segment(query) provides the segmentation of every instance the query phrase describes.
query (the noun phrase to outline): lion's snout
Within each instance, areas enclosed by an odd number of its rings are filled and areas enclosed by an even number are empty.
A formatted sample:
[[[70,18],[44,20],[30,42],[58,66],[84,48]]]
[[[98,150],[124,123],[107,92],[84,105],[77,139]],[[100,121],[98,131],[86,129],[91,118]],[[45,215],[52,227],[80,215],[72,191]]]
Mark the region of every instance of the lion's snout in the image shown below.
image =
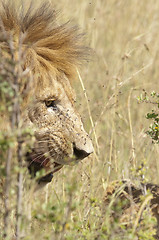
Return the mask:
[[[94,149],[92,143],[90,139],[88,139],[87,142],[88,143],[82,144],[77,143],[73,143],[73,153],[76,158],[80,160],[84,159],[85,158],[91,154],[92,152],[93,154]]]
[[[78,157],[76,158],[82,160],[83,159],[89,155],[91,155],[89,154],[93,152],[88,152],[82,149],[79,149],[75,147],[73,147],[73,152],[75,156],[76,157]]]

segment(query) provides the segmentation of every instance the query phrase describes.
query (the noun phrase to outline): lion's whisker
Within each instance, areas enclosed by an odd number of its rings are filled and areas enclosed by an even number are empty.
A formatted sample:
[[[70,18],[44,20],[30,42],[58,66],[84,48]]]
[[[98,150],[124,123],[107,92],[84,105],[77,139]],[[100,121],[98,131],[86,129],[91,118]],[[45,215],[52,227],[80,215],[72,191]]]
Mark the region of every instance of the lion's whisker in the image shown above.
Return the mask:
[[[39,157],[39,161],[43,156],[44,158],[44,153],[39,153],[41,154],[34,154],[32,155],[33,157],[36,156],[33,160],[29,162],[29,167],[33,162],[37,162],[36,161]]]

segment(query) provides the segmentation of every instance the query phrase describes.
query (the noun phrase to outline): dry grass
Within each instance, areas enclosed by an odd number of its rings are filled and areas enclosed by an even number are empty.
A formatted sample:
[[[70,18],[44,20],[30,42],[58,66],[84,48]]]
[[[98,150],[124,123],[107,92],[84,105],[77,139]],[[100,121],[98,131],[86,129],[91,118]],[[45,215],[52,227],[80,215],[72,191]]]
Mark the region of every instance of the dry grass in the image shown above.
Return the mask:
[[[151,171],[148,170],[148,179],[153,182],[158,183],[158,164],[157,162],[158,150],[156,146],[152,145],[150,140],[144,133],[150,123],[145,119],[145,115],[151,107],[145,104],[138,104],[136,98],[141,94],[143,89],[149,92],[157,89],[159,73],[157,69],[159,64],[158,55],[158,44],[159,40],[158,27],[158,17],[159,3],[156,1],[134,1],[124,0],[118,1],[112,0],[108,2],[106,1],[74,1],[73,5],[67,0],[63,9],[63,14],[67,20],[70,15],[87,33],[87,41],[95,51],[94,61],[82,72],[82,76],[88,96],[99,147],[98,161],[93,158],[89,163],[85,161],[81,164],[82,168],[88,169],[92,179],[93,188],[96,193],[95,186],[97,184],[98,191],[102,190],[102,180],[113,179],[129,178],[131,174],[130,168],[140,165],[142,160],[146,160],[147,169],[151,168]],[[82,91],[78,91],[78,100],[82,114],[88,117],[83,117],[84,122],[94,138],[93,130],[90,123],[86,104],[87,100],[83,98],[84,94]],[[59,0],[58,8],[62,8],[63,2]],[[97,145],[95,142],[96,154],[98,151]],[[74,167],[73,171],[77,171]]]
[[[58,9],[62,9],[61,17],[63,21],[71,19],[78,24],[87,33],[86,38],[87,43],[95,50],[95,56],[93,56],[93,61],[80,71],[81,77],[84,87],[82,88],[80,81],[76,82],[77,96],[77,104],[79,108],[85,124],[85,128],[89,131],[93,140],[95,149],[95,154],[77,165],[72,167],[64,167],[59,173],[55,174],[53,181],[47,187],[32,195],[25,190],[24,197],[24,212],[22,234],[25,240],[36,239],[42,240],[47,239],[51,240],[62,239],[107,239],[111,240],[124,239],[152,239],[154,220],[149,219],[149,213],[145,218],[148,225],[142,232],[141,228],[135,225],[134,229],[135,233],[130,232],[126,229],[121,233],[116,230],[119,223],[112,225],[109,213],[103,215],[102,208],[102,203],[105,191],[108,185],[113,180],[120,180],[125,178],[137,181],[140,179],[137,168],[145,161],[145,177],[147,181],[159,184],[159,166],[158,155],[159,151],[158,146],[152,144],[150,140],[145,133],[149,123],[145,118],[145,115],[152,107],[147,104],[138,104],[137,97],[141,94],[143,89],[149,92],[153,90],[157,90],[159,75],[158,69],[159,65],[159,2],[155,0],[147,0],[143,1],[133,0],[113,0],[109,1],[103,0],[73,0],[60,0],[55,5]],[[13,234],[14,216],[14,210],[11,215],[11,235]],[[83,88],[85,88],[87,93],[87,99],[85,95]],[[89,112],[86,104],[89,103]],[[93,124],[89,120],[93,118]],[[148,235],[143,235],[145,231]]]

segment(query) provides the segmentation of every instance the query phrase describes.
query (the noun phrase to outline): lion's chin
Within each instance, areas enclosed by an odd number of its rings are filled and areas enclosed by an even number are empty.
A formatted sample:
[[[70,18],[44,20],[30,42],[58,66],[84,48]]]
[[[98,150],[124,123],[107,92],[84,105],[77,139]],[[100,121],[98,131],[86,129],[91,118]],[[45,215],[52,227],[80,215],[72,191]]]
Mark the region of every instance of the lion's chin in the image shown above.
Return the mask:
[[[63,159],[56,160],[56,163],[62,165],[66,165],[73,166],[77,164],[82,160],[77,158],[73,155],[68,157],[63,157]]]
[[[46,175],[47,177],[48,173],[51,174],[52,174],[58,171],[62,168],[63,165],[59,163],[55,162],[54,162],[48,157],[43,154],[39,154],[32,150],[32,152],[27,152],[26,155],[26,160],[28,164],[28,169],[32,177],[35,177],[37,172],[43,169],[45,169],[47,175]],[[45,181],[45,176],[43,178]]]

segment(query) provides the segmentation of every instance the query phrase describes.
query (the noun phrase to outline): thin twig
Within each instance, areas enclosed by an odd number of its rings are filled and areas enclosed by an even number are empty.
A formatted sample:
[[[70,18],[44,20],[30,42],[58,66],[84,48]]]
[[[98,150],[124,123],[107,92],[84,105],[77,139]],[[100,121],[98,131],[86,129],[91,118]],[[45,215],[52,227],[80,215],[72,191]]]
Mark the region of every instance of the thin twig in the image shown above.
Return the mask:
[[[17,137],[17,141],[18,145],[17,150],[18,169],[17,182],[17,197],[16,216],[16,240],[19,240],[21,237],[21,233],[20,229],[21,225],[22,207],[22,203],[23,187],[23,174],[21,170],[22,170],[23,164],[22,144],[23,143],[21,139],[21,133],[19,132]],[[18,81],[20,78],[21,80],[21,71],[22,73],[19,63],[18,65],[18,69],[17,73],[15,68],[16,75],[15,73],[15,83],[17,86],[17,88],[15,92],[15,96],[16,106],[15,110],[16,116],[16,124],[15,124],[18,130],[20,130],[20,126],[19,125],[21,117],[20,110],[20,96],[19,98],[20,87]],[[20,62],[20,59],[19,60]]]
[[[10,209],[9,202],[9,193],[10,189],[11,173],[11,163],[13,155],[13,149],[10,147],[9,147],[7,156],[5,169],[6,171],[6,176],[4,190],[4,197],[5,195],[4,202],[4,206],[5,210],[4,217],[4,238],[8,239],[9,218]],[[11,129],[15,129],[16,116],[16,112],[14,110],[16,104],[14,100],[12,106],[13,111],[12,112],[10,122],[11,120]]]
[[[134,73],[128,78],[118,84],[120,87],[127,83],[128,82],[132,79],[133,79],[133,77],[137,75],[143,71],[144,70],[148,68],[152,65],[152,61],[151,61],[146,65],[144,66],[140,69]]]
[[[16,217],[16,240],[19,240],[20,238],[20,232],[21,220],[22,204],[23,187],[23,174],[21,170],[22,168],[23,163],[22,160],[23,155],[22,152],[22,142],[20,141],[18,141],[18,148],[17,152],[18,164],[19,170],[17,178],[17,200]]]
[[[4,216],[4,232],[3,237],[7,239],[8,237],[9,221],[9,216],[10,210],[9,199],[10,183],[11,164],[12,156],[13,155],[12,148],[9,148],[8,151],[8,155],[6,161],[5,172],[6,170],[6,176],[4,188],[4,196],[5,194],[4,203],[4,207],[5,211]]]
[[[136,72],[131,75],[133,76],[131,76],[118,84],[117,87],[118,85],[118,92],[117,94],[121,93],[120,92],[121,87],[127,83],[131,80],[132,80],[134,76],[138,75],[140,73],[144,70],[148,68],[152,65],[152,60],[150,63],[144,66]],[[110,98],[109,98],[107,102],[103,107],[101,112],[97,120],[94,124],[94,128],[96,128],[102,117],[109,106],[111,101],[115,96],[115,93],[113,93]],[[112,106],[116,103],[114,102],[113,101]]]
[[[90,108],[88,98],[84,84],[79,72],[77,68],[77,73],[82,87],[86,101],[87,105],[88,112],[90,120],[92,127],[95,140],[95,141],[97,148],[97,152],[99,156],[99,146],[96,133],[94,123],[92,117]]]
[[[128,99],[128,113],[129,123],[131,138],[131,144],[132,156],[130,161],[132,161],[134,169],[135,168],[136,168],[135,153],[135,148],[133,134],[132,122],[131,117],[131,112],[130,108],[131,110],[130,104],[131,100],[131,96],[133,89],[133,87],[130,91],[130,93]]]

